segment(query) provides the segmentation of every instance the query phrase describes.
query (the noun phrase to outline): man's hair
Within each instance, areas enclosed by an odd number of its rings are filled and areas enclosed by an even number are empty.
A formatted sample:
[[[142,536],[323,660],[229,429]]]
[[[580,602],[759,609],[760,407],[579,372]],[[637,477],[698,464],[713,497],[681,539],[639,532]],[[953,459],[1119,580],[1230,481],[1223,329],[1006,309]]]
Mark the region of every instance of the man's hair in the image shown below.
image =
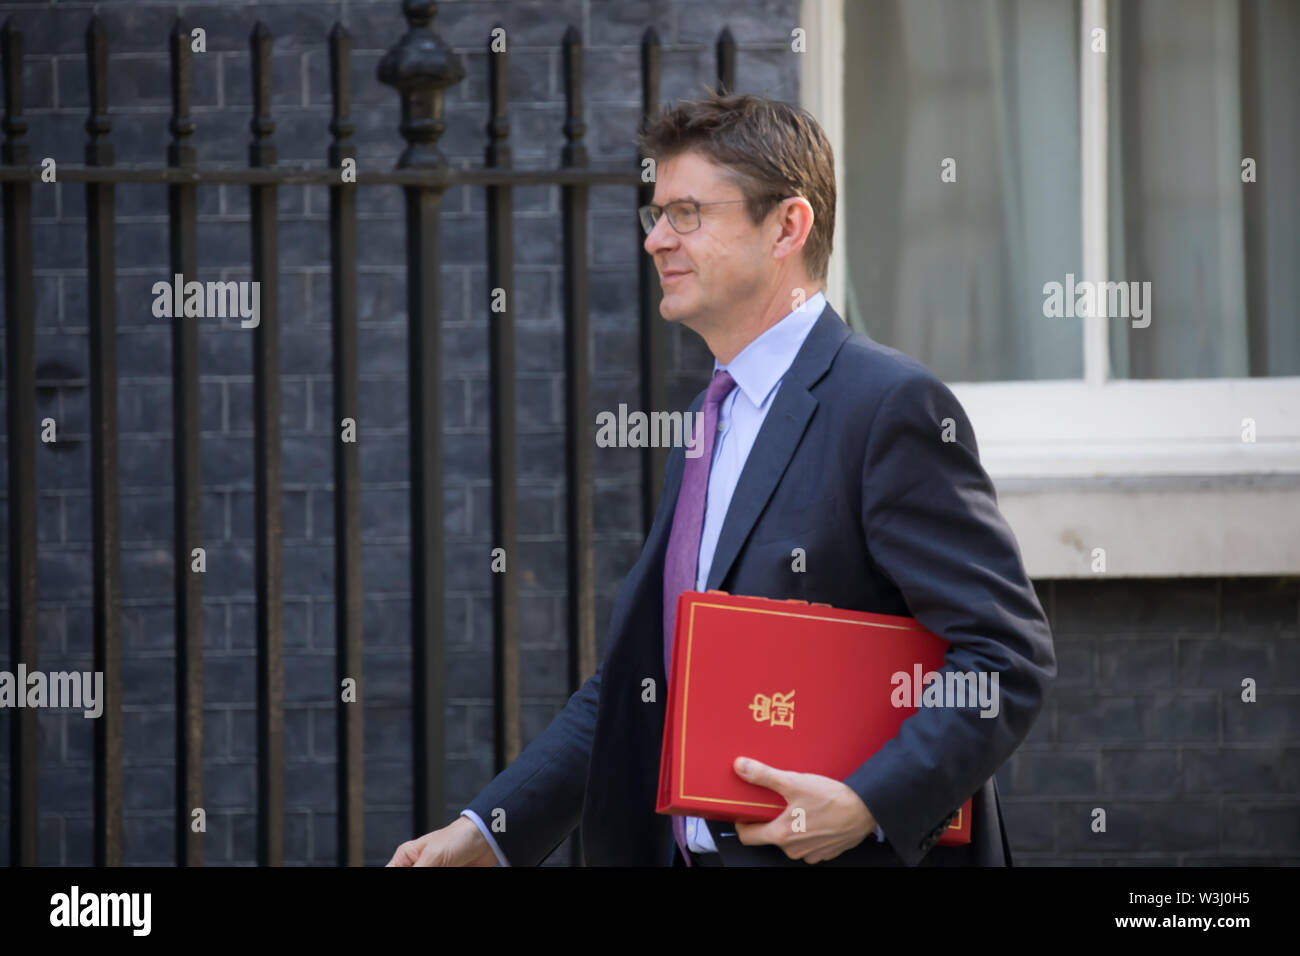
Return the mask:
[[[748,94],[721,95],[711,90],[706,98],[682,102],[651,120],[639,137],[640,156],[654,159],[656,165],[687,152],[696,152],[723,168],[747,200],[745,207],[754,225],[760,224],[782,197],[803,196],[811,206],[815,220],[802,251],[809,278],[824,282],[832,246],[835,214],[836,190],[832,149],[819,123],[805,110],[783,102]]]

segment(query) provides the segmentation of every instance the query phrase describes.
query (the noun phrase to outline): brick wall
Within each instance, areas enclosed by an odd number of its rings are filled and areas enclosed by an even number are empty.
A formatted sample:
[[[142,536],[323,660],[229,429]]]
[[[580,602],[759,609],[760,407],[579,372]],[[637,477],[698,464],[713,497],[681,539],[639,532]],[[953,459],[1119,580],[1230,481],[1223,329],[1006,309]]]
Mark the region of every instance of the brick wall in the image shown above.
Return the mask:
[[[1300,597],[1300,579],[1202,579],[1038,582],[1038,592],[1052,623],[1059,670],[1054,689],[1028,739],[996,776],[1018,865],[1300,865]],[[1242,702],[1243,679],[1256,682],[1256,702]],[[1095,808],[1105,810],[1105,833],[1092,830]]]
[[[81,164],[87,99],[84,30],[94,10],[110,34],[112,133],[118,163],[164,162],[170,106],[166,39],[176,14],[207,31],[207,54],[195,54],[193,108],[200,162],[246,163],[251,108],[248,33],[259,18],[274,34],[274,139],[283,162],[324,161],[329,140],[328,30],[341,20],[353,35],[353,115],[359,167],[391,168],[401,150],[398,94],[375,78],[379,59],[406,31],[399,0],[223,3],[8,3],[6,12],[25,33],[28,138],[34,157]],[[665,100],[697,92],[714,78],[713,42],[725,22],[739,40],[738,77],[745,90],[796,99],[797,70],[787,41],[798,2],[618,3],[550,2],[440,3],[434,28],[464,59],[468,78],[448,92],[442,149],[456,165],[480,165],[485,141],[488,30],[502,22],[510,45],[511,142],[517,167],[555,166],[565,139],[560,40],[568,24],[579,27],[586,43],[587,143],[593,164],[633,160],[640,108],[639,43],[652,23],[662,37]],[[173,861],[174,677],[171,544],[170,320],[152,317],[152,283],[169,277],[165,188],[125,184],[117,187],[126,863],[155,864]],[[287,862],[328,863],[335,859],[333,546],[327,193],[323,186],[280,189]],[[366,860],[383,863],[411,830],[405,245],[401,189],[372,187],[361,192],[359,283],[363,535]],[[254,567],[251,333],[233,320],[200,320],[204,524],[206,861],[213,864],[255,861]],[[455,188],[445,193],[442,218],[449,786],[448,821],[492,776],[489,433],[486,302],[485,203],[482,189]],[[524,741],[534,738],[566,701],[562,267],[558,188],[534,187],[515,190],[519,523]],[[58,422],[58,443],[38,446],[40,669],[91,669],[88,349],[84,186],[58,183],[34,187],[38,414]],[[638,399],[635,193],[626,187],[599,187],[591,193],[592,404],[598,410]],[[41,713],[41,861],[82,865],[91,861],[92,722],[77,714]],[[595,456],[597,612],[601,641],[618,586],[640,549],[639,458],[636,450],[603,449]],[[200,188],[199,281],[251,278],[247,189],[213,185]],[[684,408],[703,382],[712,361],[698,337],[670,332],[671,401]],[[8,731],[0,737],[0,855],[7,860]],[[8,668],[7,614],[0,644],[0,668]],[[550,862],[569,861],[567,843]]]

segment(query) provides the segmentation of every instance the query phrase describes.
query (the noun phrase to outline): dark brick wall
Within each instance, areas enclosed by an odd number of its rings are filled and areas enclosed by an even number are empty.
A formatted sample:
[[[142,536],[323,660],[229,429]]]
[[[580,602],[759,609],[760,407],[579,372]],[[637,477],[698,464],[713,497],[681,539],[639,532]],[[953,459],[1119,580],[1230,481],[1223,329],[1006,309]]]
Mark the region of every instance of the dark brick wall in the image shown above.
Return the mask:
[[[1029,863],[1132,863],[1297,862],[1297,583],[1293,581],[1047,582],[1040,586],[1056,630],[1062,674],[1034,734],[998,776],[1019,861]],[[245,162],[250,107],[247,33],[258,17],[275,33],[276,142],[285,161],[323,161],[328,140],[327,29],[341,19],[354,34],[354,103],[360,166],[391,166],[400,151],[396,94],[374,78],[378,58],[405,31],[397,0],[296,3],[7,3],[27,39],[26,85],[34,156],[80,163],[86,95],[83,30],[96,5],[111,31],[113,141],[120,162],[161,162],[167,137],[166,35],[177,12],[208,31],[208,53],[195,59],[195,139],[203,161]],[[442,2],[435,26],[465,59],[469,77],[449,92],[443,150],[459,165],[480,162],[486,109],[486,31],[499,20],[510,32],[512,137],[517,166],[556,164],[563,141],[559,37],[573,23],[587,38],[587,140],[594,162],[631,159],[639,105],[638,45],[644,26],[655,24],[664,43],[665,99],[696,93],[713,75],[712,41],[725,22],[739,40],[738,87],[789,100],[797,98],[797,64],[788,48],[798,0],[712,2]],[[149,185],[117,188],[127,863],[170,863],[174,736],[169,321],[152,318],[150,285],[167,276],[165,191]],[[334,860],[333,606],[327,201],[323,187],[281,189],[287,800],[286,860],[300,864]],[[411,833],[405,283],[400,190],[372,188],[363,192],[360,273],[365,613],[366,859],[379,864]],[[205,784],[208,863],[251,864],[255,856],[251,338],[235,322],[206,321],[201,330],[205,545]],[[488,434],[483,193],[454,188],[443,199],[444,366],[450,787],[447,820],[492,776]],[[38,446],[41,669],[90,669],[89,421],[83,188],[73,183],[35,187],[39,416],[57,419],[59,443]],[[515,192],[520,504],[525,742],[540,732],[565,701],[561,278],[558,190],[531,187]],[[636,403],[635,240],[629,189],[592,190],[593,407]],[[92,723],[75,714],[41,713],[41,854],[44,863],[90,863]],[[597,623],[605,627],[618,585],[640,551],[636,452],[606,448],[596,456]],[[204,187],[200,193],[200,280],[249,278],[248,196],[241,187]],[[710,359],[697,337],[672,330],[672,400],[682,407],[702,384]],[[7,860],[8,732],[0,734],[0,855]],[[1236,704],[1241,676],[1260,679],[1260,703]],[[1108,835],[1090,834],[1092,807],[1108,809]],[[8,668],[7,616],[0,614],[0,668]],[[548,862],[567,863],[567,843]]]
[[[194,56],[194,139],[203,162],[246,162],[251,111],[248,33],[259,18],[274,34],[275,140],[283,161],[324,161],[329,140],[328,29],[341,20],[353,34],[354,117],[359,167],[391,168],[402,148],[397,94],[375,78],[378,61],[406,30],[399,0],[122,3],[6,3],[0,9],[25,31],[27,103],[33,156],[82,163],[87,95],[83,32],[94,9],[110,34],[112,133],[118,163],[164,162],[170,109],[166,39],[176,14],[207,31],[208,53]],[[456,165],[481,164],[487,112],[487,36],[494,23],[505,24],[510,48],[511,139],[517,167],[555,166],[565,140],[560,40],[568,24],[579,27],[586,42],[586,138],[593,164],[636,160],[640,34],[654,24],[664,45],[664,99],[698,93],[714,76],[713,42],[725,22],[739,40],[738,79],[745,90],[796,100],[798,68],[788,47],[798,0],[713,2],[509,2],[441,2],[434,28],[463,57],[469,76],[449,92],[443,150]],[[127,863],[171,862],[174,734],[169,320],[153,318],[151,285],[169,276],[165,189],[133,184],[117,188]],[[333,548],[327,191],[322,186],[280,189],[288,862],[327,863],[334,859]],[[359,276],[363,538],[366,859],[382,863],[411,832],[405,246],[400,189],[368,188],[362,192]],[[203,320],[200,336],[205,547],[205,787],[208,863],[252,863],[255,858],[255,767],[251,332],[232,320]],[[444,373],[450,819],[492,776],[489,462],[484,198],[482,190],[457,188],[443,199]],[[38,416],[57,419],[58,443],[38,446],[41,669],[91,669],[88,354],[84,187],[76,183],[35,186]],[[566,700],[561,253],[558,188],[534,187],[515,191],[520,546],[511,563],[521,576],[524,740],[535,738]],[[638,406],[635,194],[630,188],[601,187],[591,194],[593,409]],[[90,863],[92,720],[48,711],[41,715],[41,859],[48,863]],[[634,450],[601,449],[596,457],[597,624],[606,625],[617,588],[640,552],[639,459]],[[248,193],[242,186],[200,188],[199,280],[249,279]],[[711,359],[698,337],[670,332],[672,401],[683,408],[705,380]],[[8,731],[0,737],[0,856],[7,860]],[[5,615],[0,668],[9,667]],[[550,862],[568,862],[567,844]]]
[[[1300,579],[1238,578],[1041,582],[1036,587],[1052,622],[1059,672],[1055,687],[1028,739],[996,776],[1017,863],[1087,865],[1300,865]],[[1255,680],[1256,703],[1242,702],[1242,680]],[[1106,833],[1092,831],[1094,808],[1106,811]]]

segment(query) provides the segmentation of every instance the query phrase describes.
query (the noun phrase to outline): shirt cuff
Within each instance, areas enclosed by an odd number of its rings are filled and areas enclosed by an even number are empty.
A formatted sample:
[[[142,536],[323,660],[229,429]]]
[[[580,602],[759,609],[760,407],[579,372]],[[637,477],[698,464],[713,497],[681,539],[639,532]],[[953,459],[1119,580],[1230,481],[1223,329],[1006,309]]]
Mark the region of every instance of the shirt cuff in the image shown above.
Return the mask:
[[[499,866],[508,867],[510,865],[488,828],[477,813],[469,809],[461,810],[461,815],[469,818],[475,824],[490,846],[497,858]]]

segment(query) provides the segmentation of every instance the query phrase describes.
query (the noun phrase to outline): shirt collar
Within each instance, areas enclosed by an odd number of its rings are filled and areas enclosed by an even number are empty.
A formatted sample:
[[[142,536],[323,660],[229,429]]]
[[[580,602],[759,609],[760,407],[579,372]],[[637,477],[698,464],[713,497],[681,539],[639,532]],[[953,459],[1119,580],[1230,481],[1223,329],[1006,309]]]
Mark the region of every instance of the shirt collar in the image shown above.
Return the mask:
[[[756,408],[761,408],[775,386],[779,382],[795,359],[804,341],[827,304],[824,295],[819,291],[751,342],[725,367],[715,359],[714,371],[723,368],[730,373],[739,388]]]

